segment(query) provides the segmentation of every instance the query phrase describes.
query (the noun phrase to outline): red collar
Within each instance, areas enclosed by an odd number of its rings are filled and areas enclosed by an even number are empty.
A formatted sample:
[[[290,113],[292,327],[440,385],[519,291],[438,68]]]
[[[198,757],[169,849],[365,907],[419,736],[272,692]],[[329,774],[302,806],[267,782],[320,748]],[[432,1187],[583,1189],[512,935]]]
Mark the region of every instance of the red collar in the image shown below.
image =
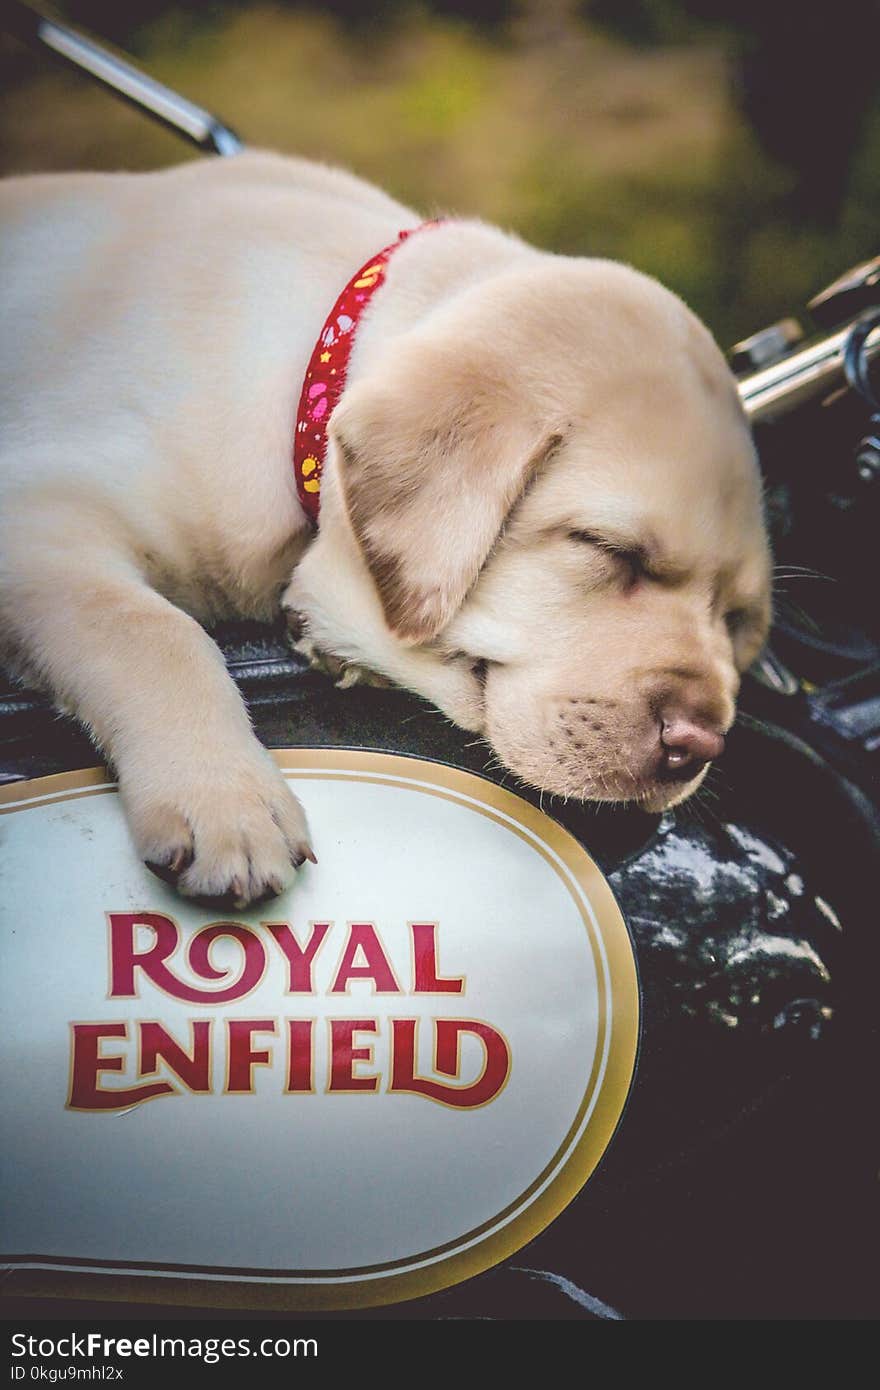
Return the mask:
[[[302,387],[294,436],[293,463],[297,492],[303,508],[313,525],[317,525],[320,502],[320,486],[327,445],[327,433],[330,417],[343,391],[358,322],[375,292],[384,281],[387,263],[396,249],[416,231],[438,225],[438,221],[430,221],[410,230],[401,231],[396,241],[381,251],[358,270],[339,296],[323,327],[311,356]]]

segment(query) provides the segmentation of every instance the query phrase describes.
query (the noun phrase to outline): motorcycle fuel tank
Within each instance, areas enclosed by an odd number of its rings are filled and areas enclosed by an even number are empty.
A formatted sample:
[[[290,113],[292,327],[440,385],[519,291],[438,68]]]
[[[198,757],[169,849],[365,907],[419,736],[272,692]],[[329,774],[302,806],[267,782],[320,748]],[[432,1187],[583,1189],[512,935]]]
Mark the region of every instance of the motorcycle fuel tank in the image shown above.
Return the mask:
[[[705,792],[665,817],[542,799],[488,767],[489,753],[403,691],[336,687],[285,652],[271,632],[240,627],[226,645],[257,727],[307,808],[319,858],[283,896],[245,913],[189,905],[135,859],[109,773],[96,768],[86,739],[26,696],[9,696],[5,718],[4,1034],[12,1063],[4,1096],[3,1249],[13,1300],[48,1296],[67,1305],[309,1312],[320,1316],[545,1318],[854,1316],[869,1306],[871,980],[877,945],[868,905],[878,829],[870,803],[807,746],[781,728],[743,716]]]

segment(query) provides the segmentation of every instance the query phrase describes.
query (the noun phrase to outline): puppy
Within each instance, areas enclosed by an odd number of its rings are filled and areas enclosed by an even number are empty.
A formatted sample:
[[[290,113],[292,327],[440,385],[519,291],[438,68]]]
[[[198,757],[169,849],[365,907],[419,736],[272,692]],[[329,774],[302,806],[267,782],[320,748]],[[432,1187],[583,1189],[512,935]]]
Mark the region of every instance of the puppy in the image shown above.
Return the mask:
[[[675,296],[644,275],[612,262],[548,255],[480,222],[452,220],[420,229],[398,245],[357,327],[343,392],[330,417],[316,533],[301,507],[290,465],[300,391],[316,340],[343,286],[418,216],[350,175],[320,166],[258,152],[146,174],[47,176],[8,180],[0,191],[2,344],[0,614],[6,663],[84,723],[114,767],[138,852],[192,896],[246,905],[281,890],[311,849],[305,815],[251,729],[244,705],[203,625],[229,615],[268,619],[283,606],[295,614],[309,646],[422,694],[462,727],[483,734],[504,764],[527,783],[563,796],[664,808],[690,795],[724,745],[741,673],[757,655],[769,627],[769,563],[756,458],[733,380],[711,335]]]

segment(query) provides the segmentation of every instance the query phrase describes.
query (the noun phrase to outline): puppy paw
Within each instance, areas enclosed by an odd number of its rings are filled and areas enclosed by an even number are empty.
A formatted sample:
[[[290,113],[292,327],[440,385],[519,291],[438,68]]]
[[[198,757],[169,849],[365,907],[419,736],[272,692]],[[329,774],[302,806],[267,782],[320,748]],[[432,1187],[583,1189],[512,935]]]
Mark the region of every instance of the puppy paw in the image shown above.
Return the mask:
[[[389,688],[392,683],[382,676],[356,663],[336,656],[320,649],[310,637],[300,635],[292,643],[294,649],[308,660],[311,669],[330,677],[338,689],[345,690],[358,684],[384,688]],[[303,629],[291,628],[292,635]]]
[[[154,772],[150,778],[129,775],[120,779],[120,790],[139,853],[152,871],[184,895],[211,908],[240,910],[280,894],[305,860],[316,863],[304,812],[270,757],[259,747],[255,754],[206,769],[193,764],[182,777],[182,769]]]

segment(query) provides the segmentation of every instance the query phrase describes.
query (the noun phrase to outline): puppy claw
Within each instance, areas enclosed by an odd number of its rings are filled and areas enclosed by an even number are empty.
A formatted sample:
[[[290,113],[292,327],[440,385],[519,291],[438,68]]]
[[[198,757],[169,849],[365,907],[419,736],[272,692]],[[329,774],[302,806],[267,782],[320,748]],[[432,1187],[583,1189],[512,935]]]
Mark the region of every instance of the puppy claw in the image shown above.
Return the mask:
[[[191,848],[181,846],[173,855],[168,865],[169,872],[176,877],[186,867],[192,862],[192,852]]]
[[[335,683],[336,688],[342,690],[348,689],[359,683],[363,677],[359,667],[349,665],[345,667],[341,676]]]
[[[176,886],[178,876],[177,872],[173,871],[169,864],[161,864],[151,860],[145,859],[144,864],[155,876],[164,882],[172,886]]]
[[[347,667],[343,660],[329,653],[322,652],[316,648],[312,647],[310,662],[312,669],[316,670],[331,677],[335,682],[344,677]]]

